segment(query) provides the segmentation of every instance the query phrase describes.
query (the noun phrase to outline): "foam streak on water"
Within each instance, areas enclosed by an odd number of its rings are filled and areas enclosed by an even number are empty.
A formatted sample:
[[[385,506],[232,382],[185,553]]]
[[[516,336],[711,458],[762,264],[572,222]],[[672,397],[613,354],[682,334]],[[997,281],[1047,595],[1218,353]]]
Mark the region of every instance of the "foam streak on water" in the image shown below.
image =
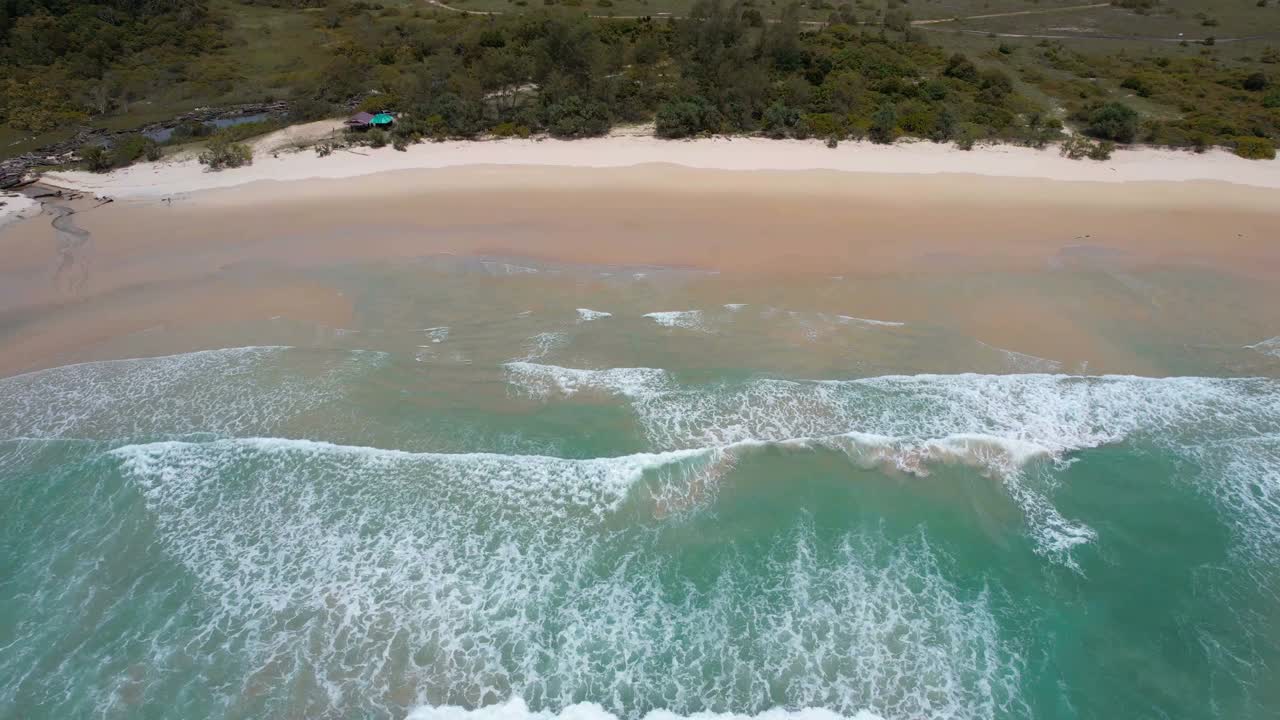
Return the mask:
[[[344,382],[385,360],[383,352],[305,351],[277,346],[221,349],[158,357],[85,363],[29,373],[0,380],[0,438],[25,437],[117,438],[207,432],[224,434],[270,432],[283,422],[342,394]],[[280,372],[281,361],[290,355],[297,363],[296,369]]]

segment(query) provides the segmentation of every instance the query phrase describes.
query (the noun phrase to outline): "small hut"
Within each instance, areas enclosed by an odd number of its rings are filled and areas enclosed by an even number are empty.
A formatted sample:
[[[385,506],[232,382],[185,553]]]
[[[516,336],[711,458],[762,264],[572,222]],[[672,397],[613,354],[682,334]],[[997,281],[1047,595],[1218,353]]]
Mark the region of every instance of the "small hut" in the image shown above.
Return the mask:
[[[382,129],[390,128],[394,123],[394,118],[388,113],[380,113],[374,114],[367,112],[360,112],[353,115],[346,120],[344,124],[349,129],[360,131],[366,131],[373,128]]]
[[[349,129],[362,131],[367,130],[372,127],[371,123],[375,116],[367,112],[358,112],[347,119],[344,124]]]

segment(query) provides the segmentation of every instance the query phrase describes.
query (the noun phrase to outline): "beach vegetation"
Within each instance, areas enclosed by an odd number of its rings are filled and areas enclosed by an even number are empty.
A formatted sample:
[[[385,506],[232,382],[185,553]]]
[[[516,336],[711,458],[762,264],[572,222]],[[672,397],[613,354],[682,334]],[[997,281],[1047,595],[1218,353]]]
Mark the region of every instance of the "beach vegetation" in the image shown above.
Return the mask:
[[[657,111],[655,121],[656,133],[661,137],[673,139],[713,134],[719,132],[723,124],[723,118],[719,110],[704,98],[695,96],[690,98],[664,103]]]
[[[253,157],[252,150],[248,145],[231,141],[225,136],[218,134],[211,138],[205,150],[199,154],[198,161],[212,170],[220,170],[226,168],[233,168],[251,164]]]
[[[868,136],[874,143],[885,144],[892,143],[898,137],[899,131],[897,125],[897,112],[891,103],[886,102],[880,105],[871,119],[871,123],[868,132]]]
[[[1270,138],[1254,137],[1240,137],[1235,140],[1234,149],[1235,154],[1247,159],[1272,160],[1276,158],[1276,145]]]
[[[1242,88],[1249,91],[1258,92],[1265,90],[1270,84],[1267,76],[1261,72],[1255,72],[1248,75],[1242,82]]]
[[[111,169],[110,153],[105,147],[99,144],[90,144],[81,148],[78,154],[86,169],[91,172],[105,172]]]
[[[127,166],[144,157],[149,161],[159,160],[161,153],[158,144],[150,138],[139,134],[131,134],[116,139],[109,145],[98,143],[85,144],[78,152],[81,161],[86,169],[92,172],[104,172]]]
[[[945,142],[962,139],[1044,146],[1063,137],[1061,121],[1097,140],[1187,147],[1234,146],[1242,135],[1280,140],[1280,101],[1268,72],[1280,58],[1275,48],[1223,43],[1220,48],[1041,40],[1024,44],[912,22],[907,3],[763,2],[611,0],[620,17],[592,17],[579,0],[521,6],[505,0],[468,0],[470,9],[502,14],[469,15],[397,0],[183,0],[171,3],[95,0],[67,5],[59,0],[0,1],[0,140],[15,153],[87,123],[120,130],[155,122],[192,108],[234,102],[288,101],[288,123],[393,108],[401,117],[388,142],[544,134],[567,138],[602,135],[616,124],[653,122],[660,137],[679,138],[722,133],[889,141],[901,135]],[[1171,15],[1155,0],[1115,0],[1130,12],[1095,13],[1100,32],[1142,35],[1140,12],[1152,12],[1196,38],[1205,19],[1219,20],[1218,33],[1236,36],[1256,22],[1256,8],[1213,9],[1200,2],[1201,17]],[[984,13],[978,0],[959,0],[944,11],[913,3],[909,9],[927,19]],[[221,130],[233,144],[278,128],[281,121],[270,120]],[[167,144],[205,142],[210,130],[202,122],[178,126]],[[1022,19],[1010,18],[974,28],[1017,32]]]
[[[1092,137],[1123,143],[1132,143],[1137,135],[1139,120],[1138,113],[1125,104],[1118,102],[1111,102],[1103,105],[1092,112],[1089,116],[1087,131]]]
[[[1093,140],[1079,135],[1069,137],[1060,145],[1060,154],[1070,159],[1077,160],[1088,158],[1094,160],[1101,161],[1110,159],[1116,145],[1108,140]]]
[[[531,136],[532,132],[528,126],[508,121],[498,124],[492,128],[491,133],[494,137],[505,138],[515,137],[522,138],[527,138]]]

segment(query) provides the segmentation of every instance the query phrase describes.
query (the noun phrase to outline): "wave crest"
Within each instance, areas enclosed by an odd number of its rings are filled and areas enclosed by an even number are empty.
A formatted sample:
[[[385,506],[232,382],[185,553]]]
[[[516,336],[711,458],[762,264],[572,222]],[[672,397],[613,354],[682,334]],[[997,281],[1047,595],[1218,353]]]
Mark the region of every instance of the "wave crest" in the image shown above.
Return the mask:
[[[504,703],[473,709],[468,709],[458,706],[420,706],[409,713],[406,720],[619,720],[618,716],[610,712],[597,703],[578,703],[564,708],[558,712],[530,710],[523,699],[516,697]],[[883,720],[878,715],[865,711],[859,711],[852,716],[846,716],[821,708],[807,708],[800,710],[789,710],[782,708],[774,708],[752,715],[730,713],[700,712],[685,716],[665,710],[654,710],[643,716],[642,720]]]

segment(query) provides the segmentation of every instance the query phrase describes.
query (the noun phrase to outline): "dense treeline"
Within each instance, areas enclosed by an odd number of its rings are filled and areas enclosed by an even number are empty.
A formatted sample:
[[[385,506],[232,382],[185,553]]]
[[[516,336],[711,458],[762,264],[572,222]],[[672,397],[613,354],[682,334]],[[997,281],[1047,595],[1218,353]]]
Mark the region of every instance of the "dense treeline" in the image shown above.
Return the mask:
[[[514,16],[464,16],[424,18],[350,5],[335,21],[346,39],[323,74],[325,81],[300,94],[298,106],[313,113],[374,90],[364,101],[367,108],[400,110],[408,115],[397,131],[402,135],[455,136],[544,132],[563,137],[599,135],[616,123],[655,120],[660,135],[677,138],[710,133],[762,132],[775,137],[866,137],[887,143],[902,133],[941,141],[992,138],[1042,144],[1057,137],[1061,127],[1042,107],[1016,92],[1011,77],[998,69],[980,69],[968,59],[876,27],[848,25],[838,21],[819,30],[801,29],[797,5],[784,10],[778,23],[761,23],[747,4],[703,0],[687,19],[598,21],[577,14],[548,12]]]
[[[146,97],[163,85],[184,80],[188,62],[222,45],[226,21],[210,12],[205,0],[99,0],[95,2],[73,2],[69,0],[0,0],[0,78],[0,123],[17,129],[41,132],[114,111],[121,103]]]
[[[128,111],[168,89],[188,107],[234,96],[243,101],[288,96],[298,119],[320,118],[356,107],[400,113],[394,141],[398,146],[416,139],[545,133],[563,137],[600,135],[619,123],[654,122],[660,135],[676,138],[716,133],[760,133],[773,137],[864,138],[887,143],[903,135],[966,145],[989,139],[1039,146],[1064,137],[1062,119],[1101,141],[1153,143],[1202,148],[1218,144],[1266,158],[1280,136],[1280,95],[1266,72],[1244,72],[1205,53],[1199,57],[1087,56],[1050,42],[1015,47],[1002,44],[972,58],[928,44],[897,9],[860,23],[851,5],[832,6],[826,24],[801,23],[799,4],[773,9],[767,22],[760,0],[700,0],[685,19],[596,19],[562,5],[521,14],[473,15],[445,12],[417,2],[345,0],[0,0],[0,125],[34,133]],[[247,50],[270,56],[301,55],[296,43],[306,44],[308,60],[268,80],[245,69],[240,56]],[[264,13],[291,20],[293,35],[236,32],[235,22]],[[1130,94],[1172,110],[1139,114],[1122,95]],[[1095,156],[1094,148],[1075,143],[1070,152]],[[1280,58],[1268,50],[1261,63]]]

